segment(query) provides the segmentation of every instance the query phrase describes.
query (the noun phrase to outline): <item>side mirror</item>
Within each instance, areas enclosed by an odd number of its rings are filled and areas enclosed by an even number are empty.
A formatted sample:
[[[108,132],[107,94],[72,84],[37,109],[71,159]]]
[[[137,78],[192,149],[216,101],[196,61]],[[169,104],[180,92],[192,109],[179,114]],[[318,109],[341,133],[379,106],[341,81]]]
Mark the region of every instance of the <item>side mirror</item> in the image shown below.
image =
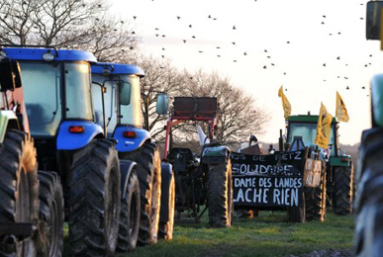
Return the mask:
[[[18,88],[22,87],[21,71],[20,66],[18,61],[11,60],[12,66],[12,70],[15,77],[15,87]]]
[[[381,14],[381,10],[383,7],[383,1],[370,1],[367,3],[366,14],[366,38],[368,39],[375,40],[379,40],[380,38],[380,26]]]
[[[119,82],[120,94],[120,104],[126,106],[130,104],[131,92],[131,84],[127,82],[121,81]]]
[[[13,91],[16,88],[18,88],[22,86],[21,77],[21,72],[19,64],[17,61],[15,61],[11,60],[7,58],[0,61],[0,91],[3,92],[9,90]]]
[[[157,95],[157,101],[156,110],[157,114],[162,115],[166,115],[168,111],[169,102],[168,95],[164,93],[161,93]]]

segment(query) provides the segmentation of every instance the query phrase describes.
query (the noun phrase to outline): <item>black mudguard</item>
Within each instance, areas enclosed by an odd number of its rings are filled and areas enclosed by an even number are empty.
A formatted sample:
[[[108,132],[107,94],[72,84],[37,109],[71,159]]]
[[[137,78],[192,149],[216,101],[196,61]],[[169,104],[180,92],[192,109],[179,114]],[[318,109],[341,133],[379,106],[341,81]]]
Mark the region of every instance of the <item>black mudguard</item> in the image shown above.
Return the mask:
[[[169,219],[169,207],[168,209],[169,203],[169,189],[171,180],[173,175],[172,172],[172,165],[168,163],[161,163],[162,180],[161,183],[161,199],[160,218],[160,222],[164,222],[166,223]]]
[[[132,161],[128,160],[120,160],[120,164],[121,180],[121,191],[122,193],[121,198],[125,197],[127,195],[125,195],[127,190],[126,190],[128,185],[129,179],[130,176],[132,171],[136,165],[136,163]]]

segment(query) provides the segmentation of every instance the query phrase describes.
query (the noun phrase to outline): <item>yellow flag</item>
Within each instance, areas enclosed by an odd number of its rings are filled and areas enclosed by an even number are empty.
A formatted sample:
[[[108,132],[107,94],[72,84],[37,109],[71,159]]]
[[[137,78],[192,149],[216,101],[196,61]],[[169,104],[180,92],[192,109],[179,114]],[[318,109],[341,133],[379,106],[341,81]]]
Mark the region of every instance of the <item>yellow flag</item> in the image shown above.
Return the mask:
[[[321,103],[320,113],[318,119],[317,127],[317,131],[315,140],[315,144],[322,148],[327,148],[329,143],[331,132],[331,123],[333,118],[331,114],[328,113],[325,106]]]
[[[283,86],[281,86],[278,92],[278,96],[282,98],[282,106],[284,111],[284,115],[285,119],[289,119],[288,118],[291,114],[291,106],[288,100],[284,94],[283,91]]]
[[[339,121],[348,122],[349,120],[349,118],[347,110],[344,102],[342,98],[338,92],[336,92],[336,117]]]

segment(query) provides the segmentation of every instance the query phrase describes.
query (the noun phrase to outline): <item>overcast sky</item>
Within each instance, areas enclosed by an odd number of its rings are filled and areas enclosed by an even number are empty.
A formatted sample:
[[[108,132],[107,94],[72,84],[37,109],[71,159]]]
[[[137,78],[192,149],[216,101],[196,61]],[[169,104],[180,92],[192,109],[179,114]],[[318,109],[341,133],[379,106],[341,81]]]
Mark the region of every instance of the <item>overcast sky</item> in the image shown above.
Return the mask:
[[[285,94],[292,105],[292,114],[305,114],[309,111],[318,115],[321,101],[331,114],[335,116],[335,96],[338,91],[346,104],[350,117],[350,122],[340,124],[340,139],[342,143],[353,144],[359,142],[362,130],[370,127],[370,110],[369,83],[372,76],[382,71],[383,58],[378,41],[366,41],[365,36],[365,19],[366,1],[358,0],[256,0],[139,0],[113,0],[113,10],[122,17],[134,22],[135,33],[142,39],[140,46],[141,52],[161,58],[163,54],[174,66],[192,71],[202,68],[206,72],[216,71],[224,77],[229,78],[233,85],[242,89],[254,96],[255,104],[270,112],[269,122],[264,128],[266,133],[257,135],[258,139],[265,142],[277,142],[279,130],[285,126],[281,101],[278,97],[278,89],[282,84],[286,90]]]

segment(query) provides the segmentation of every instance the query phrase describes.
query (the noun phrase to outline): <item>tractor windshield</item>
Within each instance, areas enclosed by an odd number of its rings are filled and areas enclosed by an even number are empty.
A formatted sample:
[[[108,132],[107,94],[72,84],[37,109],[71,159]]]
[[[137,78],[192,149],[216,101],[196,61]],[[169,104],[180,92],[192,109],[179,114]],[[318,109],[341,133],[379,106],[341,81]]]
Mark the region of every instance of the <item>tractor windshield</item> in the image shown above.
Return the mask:
[[[51,137],[55,136],[56,132],[61,120],[62,109],[60,104],[61,100],[61,95],[60,88],[61,78],[60,65],[57,63],[35,62],[20,61],[24,91],[24,95],[30,126],[30,131],[32,136],[47,136]]]
[[[92,74],[92,81],[99,83],[106,87],[106,91],[104,95],[105,107],[105,113],[106,117],[107,129],[108,137],[112,134],[117,124],[117,92],[118,82],[109,80],[109,78],[100,74]],[[92,84],[92,96],[96,121],[99,125],[103,126],[103,116],[102,95],[101,87],[96,84]]]
[[[65,71],[66,95],[66,119],[76,119],[93,120],[93,115],[91,101],[91,92],[90,67],[88,63],[65,63]]]
[[[143,119],[141,95],[140,80],[138,76],[134,75],[120,75],[121,79],[125,82],[124,85],[124,89],[120,86],[120,100],[121,98],[120,104],[121,124],[125,124],[140,128],[143,126]]]
[[[92,120],[93,118],[91,103],[90,86],[90,69],[88,63],[64,63],[52,62],[26,61],[20,61],[24,91],[24,95],[30,126],[31,136],[54,137],[62,119],[63,99],[61,85],[65,80],[65,108],[66,112],[65,114],[67,119],[79,119]],[[63,67],[65,70],[65,76],[63,79],[62,71]]]
[[[139,77],[134,75],[122,74],[111,76],[105,76],[101,74],[92,74],[92,81],[99,83],[107,88],[105,95],[105,110],[107,126],[107,130],[109,134],[112,133],[118,124],[130,125],[136,127],[142,127],[143,123],[141,104],[141,97]],[[92,94],[95,111],[96,120],[102,123],[102,100],[99,89],[97,89],[98,85],[94,84],[92,87]]]
[[[294,136],[301,136],[304,143],[306,147],[308,147],[312,145],[315,145],[315,141],[316,133],[317,123],[312,123],[293,122],[289,123],[289,130],[288,135],[287,142],[292,143],[294,139]],[[336,153],[335,152],[335,139],[334,134],[335,128],[335,124],[331,124],[331,132],[329,144],[332,144],[332,154]]]

